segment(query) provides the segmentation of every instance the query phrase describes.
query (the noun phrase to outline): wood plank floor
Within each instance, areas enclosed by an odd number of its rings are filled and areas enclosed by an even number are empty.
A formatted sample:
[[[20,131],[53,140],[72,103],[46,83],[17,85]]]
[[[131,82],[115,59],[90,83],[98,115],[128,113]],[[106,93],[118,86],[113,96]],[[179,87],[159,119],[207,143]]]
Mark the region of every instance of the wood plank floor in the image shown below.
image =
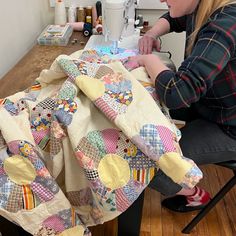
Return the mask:
[[[165,198],[157,192],[149,188],[145,189],[145,196],[140,236],[181,236],[186,235],[181,233],[182,230],[198,212],[192,213],[177,213],[169,211],[161,207],[160,202]],[[236,236],[236,188],[233,188],[218,204],[215,208],[214,207],[192,231],[189,235],[192,236]],[[224,168],[213,165],[209,165],[201,168],[204,173],[204,178],[201,182],[200,185],[209,191],[212,196],[217,193],[220,188],[233,176],[232,171]],[[112,235],[110,231],[107,222],[106,224],[90,228],[93,236],[108,236]]]

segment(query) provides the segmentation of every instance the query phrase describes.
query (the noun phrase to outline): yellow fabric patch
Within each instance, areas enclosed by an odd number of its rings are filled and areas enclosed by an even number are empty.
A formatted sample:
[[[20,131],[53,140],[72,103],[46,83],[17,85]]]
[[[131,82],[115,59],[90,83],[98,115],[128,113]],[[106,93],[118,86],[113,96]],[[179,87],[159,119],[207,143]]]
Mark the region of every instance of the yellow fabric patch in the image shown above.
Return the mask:
[[[93,101],[97,99],[102,96],[105,92],[105,87],[103,82],[97,79],[95,79],[91,77],[85,75],[81,75],[76,78],[76,83],[79,88]]]
[[[34,167],[30,161],[22,156],[18,155],[16,155],[9,158],[5,159],[4,164],[4,169],[11,181],[12,181],[17,184],[22,185],[26,185],[31,184],[32,180],[33,182],[36,176],[36,171]]]
[[[162,171],[168,175],[173,181],[177,183],[181,183],[185,177],[186,173],[191,169],[192,165],[181,157],[179,153],[173,152],[169,152],[164,154],[159,158],[158,165]]]
[[[61,236],[83,236],[84,234],[84,227],[83,227],[80,225],[77,226],[70,229],[65,230],[65,231],[58,235]]]
[[[108,188],[115,189],[120,188],[126,185],[130,179],[130,170],[128,162],[121,157],[115,154],[106,154],[102,159],[99,164],[98,169],[98,173],[100,178],[104,185]]]

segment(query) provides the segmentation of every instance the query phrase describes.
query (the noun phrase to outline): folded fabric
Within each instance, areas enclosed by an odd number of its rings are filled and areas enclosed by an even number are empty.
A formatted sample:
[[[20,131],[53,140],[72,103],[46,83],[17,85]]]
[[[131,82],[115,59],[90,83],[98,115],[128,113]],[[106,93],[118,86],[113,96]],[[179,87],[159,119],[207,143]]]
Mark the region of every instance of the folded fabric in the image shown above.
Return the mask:
[[[90,50],[77,52],[70,56],[60,55],[48,70],[43,70],[33,86],[26,90],[4,99],[0,99],[0,215],[18,224],[33,235],[41,236],[46,235],[60,235],[87,236],[91,235],[87,227],[105,222],[114,218],[123,212],[134,202],[149,183],[154,175],[155,169],[160,168],[176,182],[185,187],[192,187],[201,179],[202,174],[193,162],[182,156],[178,143],[180,133],[171,121],[161,105],[152,96],[154,90],[144,77],[148,77],[142,67],[132,70],[126,56],[134,53],[125,51],[119,58],[112,58],[103,52]]]

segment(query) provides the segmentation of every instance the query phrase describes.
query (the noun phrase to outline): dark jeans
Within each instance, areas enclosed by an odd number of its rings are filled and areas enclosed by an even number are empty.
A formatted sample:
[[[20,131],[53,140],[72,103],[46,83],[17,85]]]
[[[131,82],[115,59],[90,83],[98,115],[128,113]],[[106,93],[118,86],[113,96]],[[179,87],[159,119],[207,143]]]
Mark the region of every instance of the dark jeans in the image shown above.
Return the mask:
[[[209,164],[231,160],[236,160],[236,140],[230,137],[216,124],[200,118],[196,114],[193,108],[183,109],[169,112],[172,118],[186,121],[186,125],[181,129],[182,136],[180,140],[180,145],[184,156],[191,159],[198,165]],[[151,182],[149,186],[154,189],[167,196],[173,195],[180,191],[182,187],[175,183],[159,169]]]
[[[1,233],[0,235],[5,236],[31,236],[31,234],[30,234],[25,231],[20,227],[9,221],[1,216],[0,217],[0,233]]]

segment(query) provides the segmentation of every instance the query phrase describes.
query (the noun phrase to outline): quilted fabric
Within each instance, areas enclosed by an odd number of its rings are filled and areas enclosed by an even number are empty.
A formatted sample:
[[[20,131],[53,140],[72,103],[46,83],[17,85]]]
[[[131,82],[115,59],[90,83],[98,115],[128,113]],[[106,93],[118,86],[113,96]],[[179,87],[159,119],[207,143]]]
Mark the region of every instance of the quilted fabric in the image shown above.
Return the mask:
[[[87,226],[99,224],[114,218],[124,211],[134,202],[149,183],[153,176],[156,168],[160,168],[176,182],[185,187],[192,187],[202,178],[202,173],[192,161],[182,156],[178,143],[180,132],[171,121],[164,107],[155,99],[154,90],[144,77],[148,77],[143,69],[129,63],[127,56],[135,52],[124,52],[117,58],[111,58],[103,51],[90,50],[76,53],[70,56],[61,55],[57,58],[49,70],[44,70],[31,88],[4,99],[0,99],[0,214],[18,224],[30,233],[38,236],[47,235],[57,235],[90,236]]]

